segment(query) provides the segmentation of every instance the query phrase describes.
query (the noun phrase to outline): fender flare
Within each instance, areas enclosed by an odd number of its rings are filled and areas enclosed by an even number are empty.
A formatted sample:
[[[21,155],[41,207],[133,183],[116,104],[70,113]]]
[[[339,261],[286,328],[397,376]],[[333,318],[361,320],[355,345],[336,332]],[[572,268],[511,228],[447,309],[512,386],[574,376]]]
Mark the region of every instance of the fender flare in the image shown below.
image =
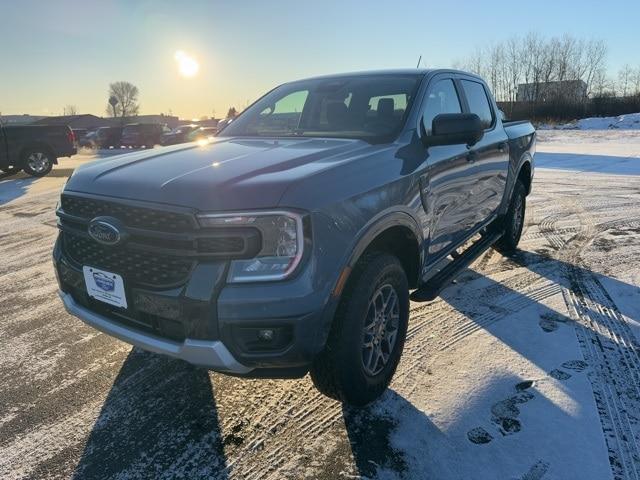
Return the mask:
[[[505,194],[503,203],[499,211],[501,214],[505,214],[509,206],[515,185],[516,182],[525,164],[529,164],[533,175],[533,158],[528,151],[523,153],[519,159],[516,167],[512,169],[509,169],[509,177],[507,181]],[[527,196],[530,192],[530,188],[527,194]]]
[[[345,266],[352,268],[357,262],[360,257],[373,240],[386,230],[398,226],[405,227],[411,231],[418,243],[421,259],[423,255],[421,250],[424,240],[423,232],[418,222],[410,211],[406,210],[389,209],[381,212],[370,220],[358,233],[352,247],[347,261]]]

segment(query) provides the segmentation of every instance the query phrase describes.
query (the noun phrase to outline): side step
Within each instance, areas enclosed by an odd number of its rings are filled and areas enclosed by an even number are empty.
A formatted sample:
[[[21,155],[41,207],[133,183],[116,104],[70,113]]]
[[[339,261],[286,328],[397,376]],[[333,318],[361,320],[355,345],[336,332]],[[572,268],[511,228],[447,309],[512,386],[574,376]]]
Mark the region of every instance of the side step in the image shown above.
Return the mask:
[[[469,247],[461,254],[453,256],[454,260],[438,273],[410,295],[411,300],[417,302],[429,301],[435,299],[444,288],[447,287],[459,272],[470,264],[497,241],[502,237],[503,231],[498,233],[488,234],[482,237]]]

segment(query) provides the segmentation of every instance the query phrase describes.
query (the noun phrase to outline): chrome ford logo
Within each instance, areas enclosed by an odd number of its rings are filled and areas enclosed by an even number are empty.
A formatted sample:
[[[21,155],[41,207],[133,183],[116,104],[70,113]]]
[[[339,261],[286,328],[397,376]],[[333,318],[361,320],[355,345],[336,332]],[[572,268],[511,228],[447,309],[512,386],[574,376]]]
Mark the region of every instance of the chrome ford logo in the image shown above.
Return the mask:
[[[116,245],[122,242],[124,238],[123,232],[116,219],[97,217],[90,222],[88,228],[88,233],[91,238],[100,243],[106,245]]]

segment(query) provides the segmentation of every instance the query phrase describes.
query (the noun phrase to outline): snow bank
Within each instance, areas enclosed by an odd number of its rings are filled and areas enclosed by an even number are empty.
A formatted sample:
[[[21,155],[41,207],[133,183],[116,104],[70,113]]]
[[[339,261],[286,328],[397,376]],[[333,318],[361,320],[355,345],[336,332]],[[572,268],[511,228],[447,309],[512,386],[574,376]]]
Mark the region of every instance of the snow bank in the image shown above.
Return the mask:
[[[542,124],[537,129],[546,130],[556,129],[565,130],[605,130],[609,129],[640,130],[640,112],[612,117],[595,117],[582,119],[559,125]]]

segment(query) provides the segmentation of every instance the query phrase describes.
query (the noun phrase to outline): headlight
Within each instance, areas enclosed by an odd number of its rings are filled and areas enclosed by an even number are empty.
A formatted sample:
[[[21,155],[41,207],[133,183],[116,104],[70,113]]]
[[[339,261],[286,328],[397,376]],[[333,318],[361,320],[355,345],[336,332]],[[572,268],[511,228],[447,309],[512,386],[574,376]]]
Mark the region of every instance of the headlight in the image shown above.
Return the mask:
[[[257,212],[225,214],[205,214],[197,216],[201,227],[223,227],[227,229],[235,227],[253,227],[259,230],[262,238],[261,250],[253,259],[232,260],[227,280],[232,283],[281,280],[287,278],[296,268],[302,258],[304,242],[303,220],[301,215],[297,213],[283,211]]]

